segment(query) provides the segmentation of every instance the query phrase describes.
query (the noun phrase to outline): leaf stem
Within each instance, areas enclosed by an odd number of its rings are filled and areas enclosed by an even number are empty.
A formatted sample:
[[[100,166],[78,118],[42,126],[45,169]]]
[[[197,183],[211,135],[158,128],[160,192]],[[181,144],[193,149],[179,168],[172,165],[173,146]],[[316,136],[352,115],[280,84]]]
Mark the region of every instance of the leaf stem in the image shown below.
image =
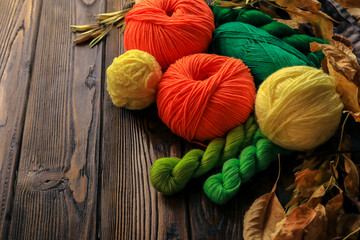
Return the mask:
[[[349,238],[349,237],[360,231],[360,227],[358,228],[352,232],[344,238],[342,239],[345,240]]]

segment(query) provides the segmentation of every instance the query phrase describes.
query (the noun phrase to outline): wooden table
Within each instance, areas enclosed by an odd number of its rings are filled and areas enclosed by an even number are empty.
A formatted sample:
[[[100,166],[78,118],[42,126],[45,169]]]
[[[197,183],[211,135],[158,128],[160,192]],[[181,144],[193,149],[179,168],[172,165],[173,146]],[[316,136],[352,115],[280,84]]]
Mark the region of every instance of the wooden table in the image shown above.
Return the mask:
[[[274,162],[267,171],[257,175],[248,183],[244,184],[239,194],[225,206],[219,206],[211,202],[203,192],[202,185],[209,175],[191,181],[185,190],[171,197],[166,197],[154,190],[149,182],[149,171],[152,164],[157,158],[168,156],[181,156],[191,148],[196,147],[176,136],[158,119],[155,105],[143,111],[130,111],[113,106],[107,93],[105,71],[115,57],[124,52],[122,37],[117,29],[102,43],[91,49],[86,45],[74,47],[72,42],[76,37],[70,30],[70,24],[88,24],[97,13],[115,11],[122,8],[123,0],[2,0],[0,4],[0,239],[211,239],[242,239],[244,213],[255,199],[270,190],[276,179],[278,167]],[[291,176],[291,166],[295,163],[283,162],[284,175]],[[287,186],[292,182],[291,178],[282,177],[278,186]],[[282,202],[290,195],[280,187],[279,196]]]

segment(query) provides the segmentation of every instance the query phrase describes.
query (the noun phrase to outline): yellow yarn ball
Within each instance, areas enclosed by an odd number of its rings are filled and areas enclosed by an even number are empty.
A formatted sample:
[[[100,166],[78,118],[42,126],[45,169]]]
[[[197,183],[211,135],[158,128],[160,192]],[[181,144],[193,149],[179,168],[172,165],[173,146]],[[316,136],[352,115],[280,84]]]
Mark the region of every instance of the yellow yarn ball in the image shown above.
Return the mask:
[[[256,96],[255,111],[261,131],[274,143],[284,148],[292,150],[305,151],[313,149],[328,140],[335,132],[340,122],[343,106],[339,96],[335,90],[335,79],[322,71],[308,66],[295,66],[281,69],[269,76],[261,85]]]
[[[107,74],[107,89],[114,105],[132,110],[144,109],[154,102],[156,98],[157,86],[162,76],[162,71],[160,65],[153,56],[146,52],[138,50],[131,50],[114,59],[112,64],[108,68],[106,72]]]

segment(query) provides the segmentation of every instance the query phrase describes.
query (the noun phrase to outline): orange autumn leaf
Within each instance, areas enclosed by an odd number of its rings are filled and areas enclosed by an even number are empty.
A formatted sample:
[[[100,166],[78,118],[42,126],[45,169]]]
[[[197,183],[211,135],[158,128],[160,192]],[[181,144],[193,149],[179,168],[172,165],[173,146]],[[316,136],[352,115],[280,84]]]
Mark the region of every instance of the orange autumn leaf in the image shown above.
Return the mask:
[[[288,216],[276,225],[276,230],[272,236],[274,240],[286,240],[290,239],[295,240],[316,240],[325,239],[326,227],[327,225],[325,209],[323,205],[319,204],[313,209],[306,206],[299,206],[294,209]]]
[[[306,170],[299,172],[295,173],[295,183],[300,192],[303,197],[311,197],[313,193],[317,190],[319,186],[328,181],[330,180],[331,174],[330,170],[322,170],[324,169],[316,170],[312,170],[306,169]]]
[[[346,110],[348,110],[358,123],[360,120],[360,101],[358,88],[360,87],[360,66],[355,56],[352,51],[353,50],[351,42],[346,38],[338,35],[334,35],[334,40],[332,45],[326,44],[311,43],[310,47],[312,51],[322,50],[324,52],[326,60],[325,59],[326,66],[324,70],[328,70],[329,74],[336,79],[336,90],[340,96]]]

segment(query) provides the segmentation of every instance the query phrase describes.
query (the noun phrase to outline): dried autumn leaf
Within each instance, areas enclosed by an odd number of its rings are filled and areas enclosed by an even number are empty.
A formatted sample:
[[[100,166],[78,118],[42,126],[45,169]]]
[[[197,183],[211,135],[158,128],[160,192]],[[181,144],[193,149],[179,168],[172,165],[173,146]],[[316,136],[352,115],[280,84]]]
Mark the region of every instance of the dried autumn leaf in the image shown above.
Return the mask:
[[[355,7],[360,7],[360,1],[358,0],[335,0],[344,7],[349,8],[347,7],[357,8]]]
[[[244,240],[259,240],[257,239],[266,240],[271,240],[271,234],[274,232],[277,221],[278,222],[285,218],[285,214],[284,210],[279,201],[275,193],[275,191],[279,177],[279,175],[275,183],[271,192],[264,195],[254,201],[249,210],[245,213],[244,220],[244,227],[243,234]]]
[[[285,0],[274,0],[277,4],[283,7],[293,7],[300,8],[308,10],[312,12],[318,12],[321,6],[321,3],[316,0],[291,0],[293,1]]]
[[[296,30],[300,29],[299,28],[299,24],[295,21],[290,19],[288,20],[289,19],[273,18],[275,21],[285,24],[290,27]]]
[[[316,213],[316,215],[312,222],[307,226],[304,232],[305,232],[304,240],[317,240],[326,239],[327,227],[327,221],[325,208],[323,205],[319,204],[313,209]]]
[[[337,230],[337,234],[344,237],[357,230],[360,226],[360,214],[346,214],[342,216],[341,216],[338,222],[336,230]],[[359,234],[355,234],[350,237],[346,239],[357,239],[358,235]]]
[[[351,42],[347,39],[338,35],[334,35],[334,41],[333,45],[313,43],[309,44],[312,51],[322,50],[325,54],[328,72],[332,76],[336,79],[336,90],[340,96],[346,110],[349,110],[352,115],[358,123],[360,120],[360,114],[359,93],[358,89],[360,86],[360,67],[355,56],[352,51],[352,46]]]
[[[313,26],[314,32],[316,37],[323,39],[329,42],[330,44],[333,40],[332,41],[333,32],[333,25],[332,21],[336,21],[330,17],[326,14],[320,11],[316,12],[312,12],[304,11],[298,8],[286,8],[285,10],[289,13],[290,17],[295,21],[299,23],[309,23]]]
[[[312,208],[314,208],[321,202],[321,198],[325,195],[326,191],[324,185],[324,184],[322,185],[316,189],[310,198],[305,204],[305,206]]]
[[[336,195],[336,196],[329,200],[325,206],[327,219],[328,221],[328,235],[331,236],[335,236],[336,232],[336,228],[337,224],[338,213],[343,204],[343,195],[341,191],[340,193]]]
[[[276,225],[276,230],[273,235],[273,240],[286,240],[290,239],[294,240],[315,239],[324,239],[323,233],[326,232],[326,223],[325,210],[323,206],[320,204],[314,209],[305,206],[301,206],[297,207],[283,220]]]
[[[344,162],[345,170],[347,173],[347,175],[344,180],[344,184],[346,193],[351,197],[355,199],[358,199],[359,193],[359,173],[357,168],[355,164],[350,159],[346,158],[344,158]]]
[[[295,173],[295,182],[300,192],[303,197],[311,197],[313,193],[317,190],[319,186],[328,181],[330,180],[331,174],[330,170],[326,169],[312,170],[306,169],[306,170],[299,172]]]

